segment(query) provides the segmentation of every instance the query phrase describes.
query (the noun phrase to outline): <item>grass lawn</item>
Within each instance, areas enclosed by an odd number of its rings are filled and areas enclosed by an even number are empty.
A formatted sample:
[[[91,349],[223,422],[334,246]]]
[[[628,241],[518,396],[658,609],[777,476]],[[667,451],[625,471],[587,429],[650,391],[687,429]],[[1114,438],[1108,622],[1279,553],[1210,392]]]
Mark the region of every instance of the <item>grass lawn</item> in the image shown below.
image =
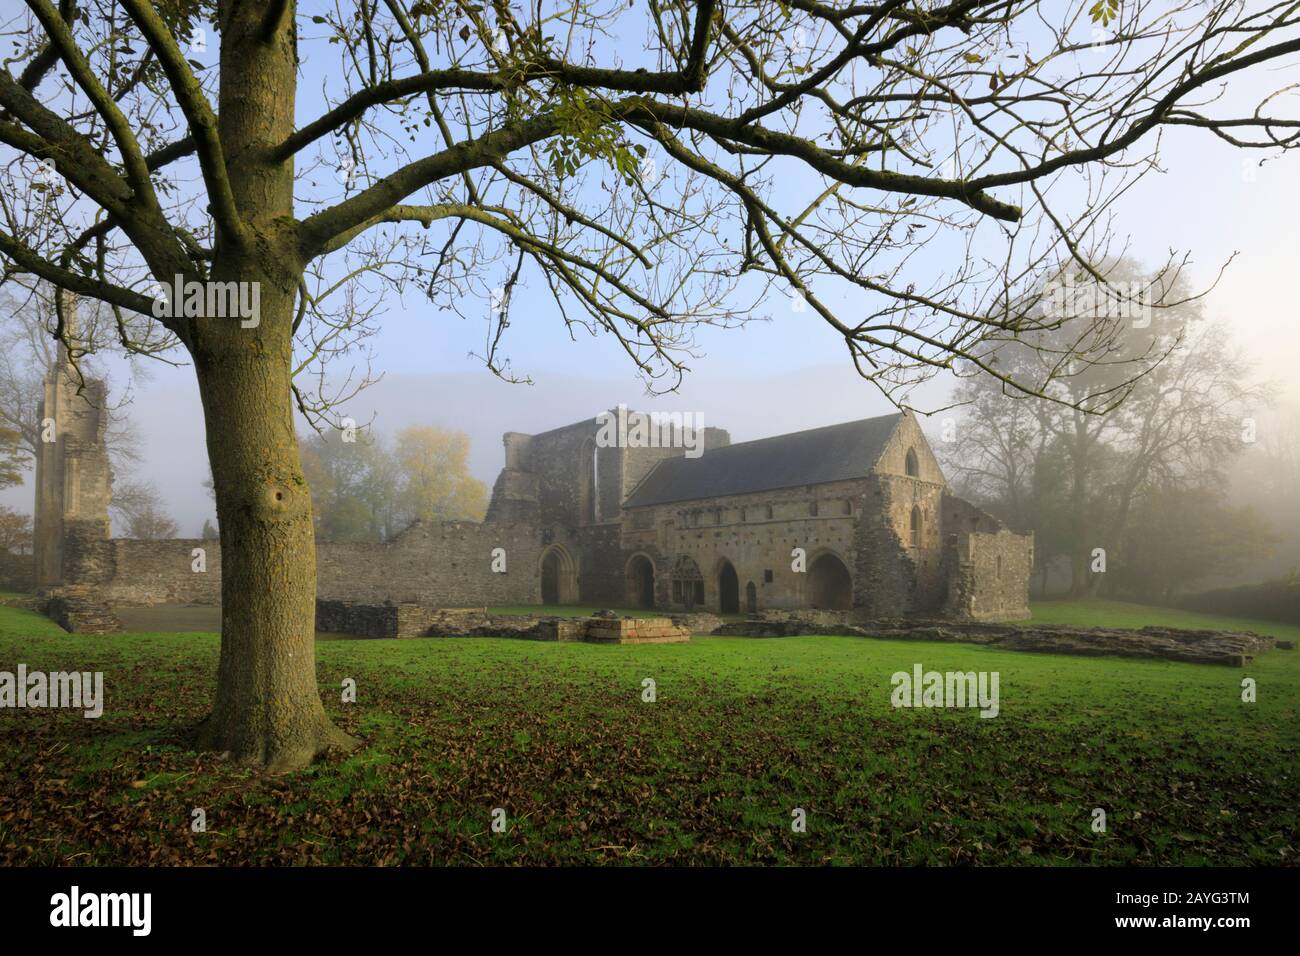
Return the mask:
[[[1300,730],[1300,652],[1270,651],[1247,668],[1019,653],[964,645],[838,637],[696,638],[687,645],[609,646],[473,638],[320,642],[317,649],[322,695],[334,720],[365,742],[362,750],[275,778],[186,751],[183,732],[204,714],[213,686],[219,639],[206,633],[75,636],[28,612],[0,606],[0,669],[103,670],[107,700],[103,717],[92,721],[68,711],[0,710],[0,863],[90,864],[243,863],[349,863],[1248,864],[1296,864]],[[999,672],[1000,715],[982,720],[974,710],[892,709],[890,675],[920,662],[926,669]],[[1041,620],[1120,625],[1232,626],[1300,639],[1300,628],[1104,602],[1050,602],[1035,609]],[[347,676],[357,681],[358,703],[341,704],[339,686]],[[1240,701],[1242,676],[1258,680],[1258,703]],[[190,832],[192,809],[206,811],[207,833]],[[792,809],[807,811],[807,833],[791,832]],[[505,808],[507,832],[491,832],[491,813]],[[1092,810],[1106,810],[1107,832],[1092,832]],[[642,702],[642,680],[654,678],[658,700]]]

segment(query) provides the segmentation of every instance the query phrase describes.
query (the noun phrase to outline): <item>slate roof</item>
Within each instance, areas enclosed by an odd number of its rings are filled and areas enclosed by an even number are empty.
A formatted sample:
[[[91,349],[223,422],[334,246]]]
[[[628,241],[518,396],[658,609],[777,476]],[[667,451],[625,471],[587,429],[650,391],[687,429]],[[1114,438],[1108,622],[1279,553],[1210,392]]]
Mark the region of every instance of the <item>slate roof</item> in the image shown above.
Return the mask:
[[[695,459],[681,457],[662,460],[634,489],[623,506],[630,508],[788,488],[864,477],[872,470],[903,414],[892,414],[761,439],[708,450]]]

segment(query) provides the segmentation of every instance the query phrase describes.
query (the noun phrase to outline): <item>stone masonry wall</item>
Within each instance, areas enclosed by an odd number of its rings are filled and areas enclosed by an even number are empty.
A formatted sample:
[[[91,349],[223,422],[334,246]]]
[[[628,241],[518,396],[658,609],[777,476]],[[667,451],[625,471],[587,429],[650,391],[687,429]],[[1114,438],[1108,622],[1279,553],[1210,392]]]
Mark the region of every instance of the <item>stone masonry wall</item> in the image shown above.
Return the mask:
[[[220,605],[221,555],[219,542],[199,539],[144,540],[132,539],[114,539],[108,543],[112,566],[111,574],[101,586],[110,603],[119,606],[144,606],[161,603],[169,604]],[[203,548],[205,572],[195,572],[194,549]]]
[[[672,565],[682,554],[694,560],[705,581],[705,608],[715,611],[719,608],[718,571],[724,560],[731,562],[737,573],[742,611],[748,583],[755,584],[758,608],[791,608],[805,605],[809,575],[792,570],[791,549],[804,548],[809,566],[823,553],[835,554],[853,575],[852,553],[855,527],[862,506],[864,481],[855,480],[713,499],[704,499],[629,510],[622,532],[623,559],[618,573],[635,554],[645,554],[655,565],[656,606],[671,608]],[[770,570],[773,581],[765,581]]]
[[[463,521],[415,524],[388,544],[327,544],[318,549],[318,593],[321,598],[356,601],[381,600],[439,606],[536,604],[540,599],[540,543],[538,529],[532,525],[498,525]],[[506,558],[506,573],[492,572],[493,550],[503,548]]]
[[[948,596],[945,609],[950,616],[980,620],[1002,620],[1025,619],[1030,617],[1028,587],[1029,576],[1032,566],[1032,536],[1003,529],[993,533],[977,532],[966,535],[957,553],[960,558],[948,578]]]
[[[505,434],[505,460],[485,522],[419,522],[387,544],[317,544],[317,594],[324,601],[450,608],[537,604],[542,598],[542,554],[559,576],[561,600],[608,607],[640,604],[645,585],[645,559],[653,570],[654,607],[721,611],[720,573],[729,564],[736,571],[738,610],[753,610],[851,607],[876,616],[943,614],[966,618],[1009,618],[1027,615],[1027,583],[1033,556],[1033,537],[1011,533],[981,510],[945,492],[945,478],[913,416],[903,415],[869,475],[850,480],[624,510],[620,505],[659,460],[684,453],[684,448],[596,447],[602,424],[595,418],[535,435]],[[162,603],[213,605],[220,603],[221,559],[219,542],[188,539],[157,541],[110,539],[104,508],[111,475],[80,464],[67,470],[69,494],[61,514],[57,559],[66,585],[95,587],[108,604],[126,606]],[[704,430],[705,449],[729,444],[727,432],[713,428]],[[794,548],[805,551],[805,570],[791,567]],[[496,548],[505,553],[505,573],[492,570]],[[193,570],[197,548],[205,550],[206,571]],[[674,579],[689,583],[682,597],[673,597]],[[703,582],[703,603],[694,600],[698,580]]]
[[[468,522],[417,523],[392,542],[384,544],[320,543],[317,548],[317,588],[321,598],[349,601],[412,603],[440,606],[533,604],[540,600],[539,535],[532,525],[493,525]],[[213,605],[220,604],[220,543],[191,539],[156,541],[115,539],[103,543],[93,552],[97,569],[91,582],[99,586],[109,604],[135,606],[162,603]],[[492,572],[492,551],[497,547],[505,549],[506,573]],[[206,551],[206,572],[194,572],[192,550],[201,547]]]
[[[985,512],[960,498],[945,493],[942,506],[948,521],[948,550],[945,556],[947,589],[943,610],[948,616],[981,620],[1002,620],[1022,619],[1030,617],[1028,586],[1033,563],[1034,540],[1032,535],[1010,531]]]
[[[912,597],[916,580],[915,562],[896,525],[899,508],[893,501],[894,483],[883,476],[877,476],[868,483],[862,519],[854,530],[853,550],[854,586],[853,605],[877,616],[905,615],[912,610]]]
[[[577,557],[579,569],[579,600],[581,604],[604,606],[622,606],[625,600],[623,570],[620,554],[620,525],[616,523],[588,526],[577,530]]]

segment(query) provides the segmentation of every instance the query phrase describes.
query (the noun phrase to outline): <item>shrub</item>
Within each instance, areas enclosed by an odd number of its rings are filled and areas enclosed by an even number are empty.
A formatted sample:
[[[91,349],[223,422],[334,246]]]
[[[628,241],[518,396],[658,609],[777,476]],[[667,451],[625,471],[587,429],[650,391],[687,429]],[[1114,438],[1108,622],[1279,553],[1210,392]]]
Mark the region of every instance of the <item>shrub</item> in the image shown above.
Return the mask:
[[[1191,595],[1178,602],[1179,606],[1191,610],[1222,615],[1248,617],[1279,621],[1292,624],[1300,624],[1300,570],[1293,570],[1288,576],[1259,584],[1216,589]]]

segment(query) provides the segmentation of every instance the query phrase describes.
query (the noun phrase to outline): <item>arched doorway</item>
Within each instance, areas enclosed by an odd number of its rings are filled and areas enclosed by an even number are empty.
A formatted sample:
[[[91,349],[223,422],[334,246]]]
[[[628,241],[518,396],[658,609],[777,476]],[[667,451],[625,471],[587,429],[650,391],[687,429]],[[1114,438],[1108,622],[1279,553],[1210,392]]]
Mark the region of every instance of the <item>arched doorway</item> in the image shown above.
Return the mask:
[[[852,585],[848,569],[838,557],[830,553],[825,553],[815,559],[808,568],[809,602],[812,607],[820,609],[846,610],[852,607]]]
[[[637,554],[630,559],[626,567],[625,576],[626,595],[629,606],[637,608],[653,608],[655,604],[655,572],[653,564],[646,555]]]
[[[753,614],[757,613],[757,596],[756,585],[751,581],[746,584],[746,613]]]
[[[552,545],[543,552],[540,562],[541,590],[541,600],[543,605],[557,605],[577,602],[578,595],[576,565],[568,551],[561,545]]]
[[[739,587],[738,576],[732,564],[724,559],[719,569],[718,575],[719,613],[739,613]]]

